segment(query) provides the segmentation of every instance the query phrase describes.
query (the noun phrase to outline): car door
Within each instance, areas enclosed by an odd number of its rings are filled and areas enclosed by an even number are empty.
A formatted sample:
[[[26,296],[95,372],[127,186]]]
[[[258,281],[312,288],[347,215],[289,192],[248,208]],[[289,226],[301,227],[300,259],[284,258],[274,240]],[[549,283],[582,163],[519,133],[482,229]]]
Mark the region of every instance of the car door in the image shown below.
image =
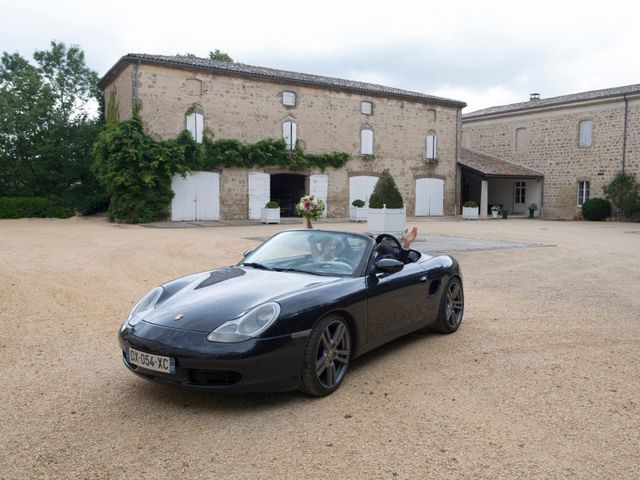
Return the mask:
[[[367,276],[367,343],[382,343],[412,330],[415,325],[423,323],[426,319],[425,309],[427,297],[427,271],[418,264],[408,263],[401,271],[391,274],[376,273]]]

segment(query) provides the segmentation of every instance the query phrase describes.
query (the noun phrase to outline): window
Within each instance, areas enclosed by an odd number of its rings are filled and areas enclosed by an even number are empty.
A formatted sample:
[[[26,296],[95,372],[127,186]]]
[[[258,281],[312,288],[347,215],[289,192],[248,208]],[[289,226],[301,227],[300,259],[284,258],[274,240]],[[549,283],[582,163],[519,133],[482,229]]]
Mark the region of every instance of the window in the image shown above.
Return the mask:
[[[579,181],[578,184],[578,196],[577,205],[581,206],[589,199],[590,191],[590,181]]]
[[[196,111],[191,113],[186,116],[186,128],[192,136],[196,142],[201,143],[203,138],[203,121],[204,117],[202,111]]]
[[[361,131],[361,155],[373,155],[373,132],[370,128],[366,128]]]
[[[296,96],[295,92],[289,91],[283,91],[282,96],[282,102],[284,106],[296,107]]]
[[[524,181],[520,182],[521,181],[517,181],[515,187],[515,203],[518,204],[523,204],[525,203],[526,195],[526,186]]]
[[[295,122],[291,121],[287,121],[283,123],[283,137],[285,141],[287,149],[292,150],[294,149],[296,144],[297,138],[297,126]]]
[[[515,152],[522,152],[526,151],[528,146],[528,142],[527,129],[523,127],[524,128],[517,128],[516,131]]]
[[[373,106],[372,102],[366,101],[362,101],[361,104],[361,113],[365,115],[372,115],[373,113]]]
[[[431,131],[427,134],[426,141],[426,159],[437,159],[437,137],[435,132]]]
[[[590,147],[592,144],[592,121],[590,120],[580,121],[579,128],[579,147]]]

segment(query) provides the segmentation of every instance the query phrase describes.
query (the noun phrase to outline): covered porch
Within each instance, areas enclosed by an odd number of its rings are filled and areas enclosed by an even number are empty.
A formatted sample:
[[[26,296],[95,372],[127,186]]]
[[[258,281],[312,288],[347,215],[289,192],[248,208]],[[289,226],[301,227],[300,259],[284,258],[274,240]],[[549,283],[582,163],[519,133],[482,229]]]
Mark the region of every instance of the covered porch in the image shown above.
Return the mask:
[[[544,175],[537,171],[485,154],[465,148],[461,148],[461,157],[458,161],[459,175],[461,182],[459,208],[467,201],[474,201],[480,206],[479,214],[482,219],[491,216],[491,206],[499,205],[501,211],[508,210],[509,215],[524,216],[529,214],[529,206],[535,204],[537,208],[534,215],[540,217],[543,213],[543,195]]]

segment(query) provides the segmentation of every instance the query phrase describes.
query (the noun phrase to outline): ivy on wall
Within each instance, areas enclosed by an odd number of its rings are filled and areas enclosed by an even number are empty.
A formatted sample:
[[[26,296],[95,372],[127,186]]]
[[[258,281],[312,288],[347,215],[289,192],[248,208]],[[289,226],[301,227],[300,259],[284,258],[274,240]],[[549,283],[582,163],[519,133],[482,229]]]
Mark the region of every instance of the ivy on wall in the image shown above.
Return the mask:
[[[143,223],[167,218],[172,197],[171,180],[176,173],[184,175],[191,170],[208,170],[227,167],[247,168],[260,167],[278,167],[295,171],[344,167],[349,159],[349,153],[337,152],[325,154],[306,154],[298,145],[292,150],[287,149],[284,139],[265,139],[252,144],[246,144],[230,139],[213,140],[205,136],[202,143],[197,143],[187,131],[183,131],[176,139],[159,141],[145,134],[142,120],[136,110],[131,119],[108,126],[100,135],[94,146],[95,161],[93,167],[94,174],[106,188],[110,199],[108,214],[110,220],[128,223]]]

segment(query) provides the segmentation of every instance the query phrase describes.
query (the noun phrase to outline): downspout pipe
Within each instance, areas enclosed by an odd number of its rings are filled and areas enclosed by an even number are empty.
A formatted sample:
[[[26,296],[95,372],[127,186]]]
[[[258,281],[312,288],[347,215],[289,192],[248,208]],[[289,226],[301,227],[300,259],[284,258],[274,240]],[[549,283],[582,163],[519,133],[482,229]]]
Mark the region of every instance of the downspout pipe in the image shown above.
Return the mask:
[[[623,133],[623,148],[621,166],[621,170],[623,174],[625,172],[626,154],[627,136],[628,114],[628,99],[625,94],[623,97],[625,104],[624,122]]]

